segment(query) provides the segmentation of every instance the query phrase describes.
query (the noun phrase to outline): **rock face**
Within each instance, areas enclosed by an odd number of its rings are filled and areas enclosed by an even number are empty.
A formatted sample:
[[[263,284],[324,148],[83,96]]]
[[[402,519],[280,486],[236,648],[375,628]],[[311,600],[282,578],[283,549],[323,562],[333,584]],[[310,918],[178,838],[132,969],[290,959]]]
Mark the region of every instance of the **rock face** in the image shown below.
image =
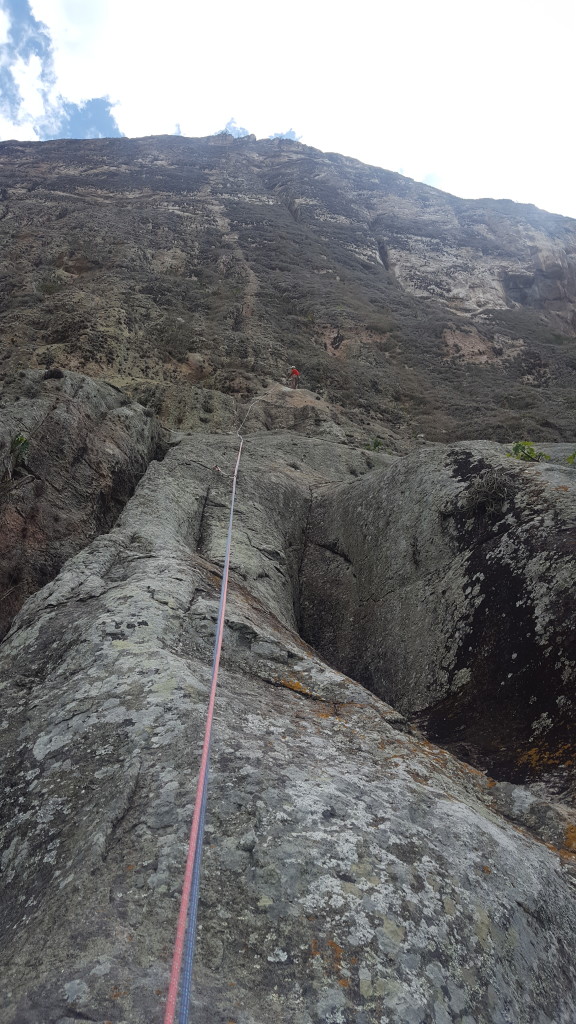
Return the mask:
[[[381,170],[285,141],[153,139],[0,145],[1,347],[0,460],[0,684],[1,1024],[151,1024],[162,1019],[202,739],[238,427],[247,435],[239,475],[228,607],[213,746],[192,1017],[196,1024],[567,1024],[576,1021],[576,840],[574,724],[576,472],[570,465],[574,396],[575,222],[509,203],[465,202]],[[549,441],[549,464],[511,461],[500,443],[530,437]],[[301,368],[304,387],[294,392],[284,385],[292,362]]]
[[[528,791],[509,786],[509,793],[438,748],[411,735],[400,715],[349,678],[328,667],[293,631],[310,513],[310,496],[355,473],[367,488],[397,469],[367,468],[367,455],[333,443],[284,435],[256,435],[248,442],[241,473],[230,605],[213,756],[194,1015],[203,1024],[219,1019],[264,1024],[272,1019],[291,1024],[388,1021],[566,1022],[574,1019],[573,961],[576,954],[576,910],[570,842],[576,819],[546,804],[545,844],[499,816],[504,800],[521,820],[535,802]],[[217,602],[215,562],[222,558],[229,480],[212,467],[232,465],[236,443],[225,435],[185,439],[159,463],[153,462],[115,527],[69,561],[56,579],[27,602],[2,647],[4,777],[8,779],[3,842],[5,952],[2,1021],[8,1024],[54,1024],[76,1020],[148,1022],[161,1019],[203,720]]]
[[[418,717],[428,735],[503,778],[519,781],[544,777],[557,791],[574,792],[576,756],[573,681],[576,668],[576,643],[572,626],[576,601],[575,547],[576,543],[576,472],[565,463],[522,463],[507,457],[505,447],[484,442],[453,447],[431,446],[374,474],[319,497],[314,506],[302,576],[301,632],[326,658],[363,682],[405,714]]]
[[[0,638],[28,595],[54,577],[66,559],[112,525],[151,459],[162,451],[158,425],[144,407],[130,402],[117,390],[74,373],[40,370],[24,372],[2,384],[0,395]],[[14,450],[16,438],[23,437],[26,449],[21,456]]]
[[[0,243],[4,256],[0,325],[4,341],[3,369],[58,365],[104,378],[157,411],[165,424],[176,429],[227,430],[236,401],[284,378],[289,365],[298,363],[305,385],[324,399],[350,439],[365,443],[378,433],[392,448],[421,432],[440,442],[464,437],[570,439],[573,430],[576,287],[576,221],[506,201],[464,201],[396,174],[284,140],[158,138],[0,144]]]

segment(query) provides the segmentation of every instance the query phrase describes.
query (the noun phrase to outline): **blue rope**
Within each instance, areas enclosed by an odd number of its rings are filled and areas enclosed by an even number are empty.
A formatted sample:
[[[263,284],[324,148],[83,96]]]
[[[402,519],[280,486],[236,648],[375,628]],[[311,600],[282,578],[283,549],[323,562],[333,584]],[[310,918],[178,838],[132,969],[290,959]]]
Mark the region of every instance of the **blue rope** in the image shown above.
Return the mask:
[[[190,900],[187,925],[186,939],[183,957],[183,965],[181,979],[181,992],[179,1014],[179,1024],[188,1024],[189,1017],[193,967],[196,945],[198,906],[199,900],[201,863],[202,857],[206,807],[208,774],[206,774],[203,788],[201,814],[198,835],[198,845],[194,862]]]

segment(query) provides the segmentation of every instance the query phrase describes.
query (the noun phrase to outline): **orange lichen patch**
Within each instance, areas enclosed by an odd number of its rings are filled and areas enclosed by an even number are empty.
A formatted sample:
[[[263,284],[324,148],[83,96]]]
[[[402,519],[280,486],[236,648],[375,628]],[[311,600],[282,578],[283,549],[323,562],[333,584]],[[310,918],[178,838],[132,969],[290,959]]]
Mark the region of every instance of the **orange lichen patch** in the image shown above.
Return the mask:
[[[559,766],[568,766],[576,763],[576,754],[571,744],[563,744],[555,750],[545,747],[534,746],[523,752],[518,755],[517,760],[518,764],[526,764],[535,770]]]
[[[570,490],[569,486],[563,485],[559,485],[554,488],[554,490],[558,491],[562,491],[566,492]]]
[[[430,782],[429,778],[409,769],[408,768],[407,773],[412,780],[418,783],[426,785]]]
[[[128,994],[127,990],[121,990],[116,987],[114,987],[111,994],[111,999],[118,999],[127,995]]]
[[[552,852],[556,854],[562,861],[569,863],[573,865],[576,864],[576,853],[564,848],[560,848],[549,842],[543,842],[543,845]],[[530,836],[538,841],[539,841],[538,836]],[[530,834],[529,832],[524,834]]]
[[[568,825],[565,831],[564,840],[564,846],[568,851],[572,851],[576,852],[576,825]]]
[[[496,780],[492,779],[493,778],[489,778],[486,780],[486,784],[488,788],[494,788],[497,784]]]
[[[344,987],[350,986],[349,971],[343,965],[343,960],[345,952],[343,947],[333,940],[322,940],[312,939],[310,943],[311,956],[314,957],[320,956],[326,968],[336,972],[343,976],[337,980]],[[357,958],[351,957],[350,963],[356,962]]]
[[[130,864],[126,865],[126,870],[128,871],[132,871],[135,869],[135,865],[133,864]]]
[[[332,940],[328,940],[327,943],[332,955],[333,966],[340,971],[342,964],[342,958],[344,953],[344,949]]]
[[[576,863],[576,854],[573,852],[568,850],[557,848],[555,852],[557,853],[559,857],[563,862],[568,863],[575,865]]]
[[[482,865],[482,866],[481,870],[486,874],[491,874],[491,869],[490,867],[486,865]]]
[[[303,694],[307,696],[316,696],[297,679],[293,678],[280,677],[276,680],[280,685],[297,693]]]

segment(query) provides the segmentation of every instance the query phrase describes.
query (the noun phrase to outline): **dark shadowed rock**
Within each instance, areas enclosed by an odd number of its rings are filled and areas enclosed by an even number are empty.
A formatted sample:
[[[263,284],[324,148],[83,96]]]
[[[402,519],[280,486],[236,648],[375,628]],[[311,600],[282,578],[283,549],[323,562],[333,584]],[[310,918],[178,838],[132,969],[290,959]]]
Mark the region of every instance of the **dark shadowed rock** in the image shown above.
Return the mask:
[[[145,408],[130,402],[118,390],[75,373],[27,371],[5,382],[0,391],[0,637],[4,634],[13,617],[29,595],[55,576],[64,561],[113,524],[151,459],[161,451],[158,425]]]
[[[559,791],[573,787],[576,762],[573,680],[576,667],[576,643],[573,625],[576,602],[576,471],[566,464],[524,463],[506,457],[506,448],[484,441],[455,447],[430,446],[386,469],[319,497],[315,504],[302,578],[301,631],[331,663],[356,676],[410,717],[416,715],[429,736],[502,777],[516,781],[544,778]]]

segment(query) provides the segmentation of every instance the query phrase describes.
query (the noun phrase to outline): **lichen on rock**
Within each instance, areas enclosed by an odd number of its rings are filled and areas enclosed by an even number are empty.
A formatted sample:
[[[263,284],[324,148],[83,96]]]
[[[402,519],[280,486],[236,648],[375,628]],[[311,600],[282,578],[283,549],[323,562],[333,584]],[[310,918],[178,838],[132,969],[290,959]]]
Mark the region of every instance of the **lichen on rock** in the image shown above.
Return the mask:
[[[278,1021],[323,1024],[369,1021],[571,1021],[575,1007],[571,982],[576,928],[573,852],[526,829],[553,829],[556,840],[576,827],[568,812],[533,813],[534,802],[500,790],[487,777],[420,737],[380,698],[324,662],[296,632],[298,582],[311,551],[310,490],[341,505],[338,478],[366,468],[364,453],[330,442],[267,434],[250,437],[242,464],[226,636],[214,736],[193,1010],[196,1020]],[[6,935],[2,1021],[53,1024],[69,1019],[148,1021],[161,1018],[201,739],[229,483],[212,466],[231,464],[236,442],[226,435],[186,438],[150,467],[114,527],[66,563],[57,578],[28,600],[1,648],[4,729],[3,750],[7,805],[3,818]],[[383,490],[383,480],[399,471],[383,462],[346,487]],[[306,487],[288,462],[306,464]]]

